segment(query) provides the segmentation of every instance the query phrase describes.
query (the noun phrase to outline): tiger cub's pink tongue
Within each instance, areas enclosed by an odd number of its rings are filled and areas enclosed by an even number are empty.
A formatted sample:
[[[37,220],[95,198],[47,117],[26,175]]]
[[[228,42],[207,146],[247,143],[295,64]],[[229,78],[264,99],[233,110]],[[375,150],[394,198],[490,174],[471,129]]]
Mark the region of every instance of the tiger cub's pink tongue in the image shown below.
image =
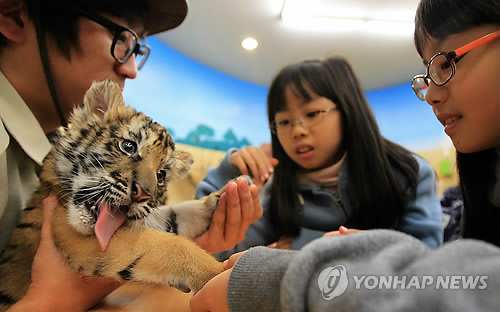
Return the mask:
[[[123,211],[119,210],[113,211],[112,215],[110,212],[110,207],[108,203],[102,200],[99,204],[99,210],[98,219],[94,227],[94,231],[102,251],[105,251],[112,236],[115,232],[125,221],[127,216]]]

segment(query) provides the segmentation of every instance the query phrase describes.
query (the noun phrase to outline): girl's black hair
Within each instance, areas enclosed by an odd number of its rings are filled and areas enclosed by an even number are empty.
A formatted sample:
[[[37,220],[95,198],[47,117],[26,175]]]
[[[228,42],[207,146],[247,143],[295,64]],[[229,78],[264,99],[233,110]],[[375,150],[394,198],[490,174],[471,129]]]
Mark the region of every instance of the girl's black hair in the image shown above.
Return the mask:
[[[499,157],[495,148],[478,152],[465,154],[457,151],[457,163],[459,178],[464,200],[463,236],[467,238],[474,238],[483,240],[500,246],[500,208],[492,202],[492,192],[500,193],[500,190],[493,188],[498,187],[496,170],[498,170]],[[500,25],[500,0],[476,0],[472,1],[454,0],[421,0],[416,12],[414,40],[417,51],[422,57],[422,51],[427,42],[431,38],[442,40],[452,35],[483,25]]]
[[[408,203],[408,196],[414,199],[416,195],[418,164],[412,153],[398,145],[382,137],[372,111],[366,100],[357,78],[348,62],[342,58],[331,58],[324,60],[310,60],[287,66],[275,78],[268,93],[267,108],[269,124],[273,121],[276,113],[286,109],[285,90],[290,86],[296,95],[306,100],[311,100],[310,90],[320,96],[328,98],[336,104],[342,116],[343,138],[342,145],[347,154],[345,161],[348,172],[348,196],[353,208],[353,215],[346,225],[354,228],[365,229],[383,227],[387,228],[395,227]],[[299,231],[296,175],[299,167],[286,153],[275,134],[271,134],[272,154],[280,160],[274,172],[270,205],[274,224],[283,235],[296,235]],[[404,179],[403,181],[394,173],[394,167]]]
[[[476,26],[485,25],[500,25],[500,0],[476,0],[472,1],[456,0],[422,0],[417,9],[415,20],[414,42],[418,53],[422,56],[423,47],[430,38],[441,40],[451,35],[462,32]]]
[[[25,0],[24,1],[28,14],[32,20],[38,18],[41,24],[43,31],[54,41],[65,57],[70,58],[70,52],[71,48],[80,49],[78,31],[79,33],[79,15],[72,10],[67,8],[68,5],[82,8],[93,13],[103,14],[107,14],[117,18],[122,18],[132,25],[137,24],[142,24],[146,15],[147,5],[146,1],[130,0],[113,1],[108,0]],[[8,40],[0,33],[0,50],[8,44]]]
[[[494,205],[491,200],[492,196],[491,192],[500,192],[500,190],[494,190],[496,183],[498,166],[498,155],[495,149],[490,149],[479,152],[467,154],[461,153],[457,153],[457,163],[464,202],[464,212],[462,233],[462,237],[479,239],[500,246],[500,207]]]

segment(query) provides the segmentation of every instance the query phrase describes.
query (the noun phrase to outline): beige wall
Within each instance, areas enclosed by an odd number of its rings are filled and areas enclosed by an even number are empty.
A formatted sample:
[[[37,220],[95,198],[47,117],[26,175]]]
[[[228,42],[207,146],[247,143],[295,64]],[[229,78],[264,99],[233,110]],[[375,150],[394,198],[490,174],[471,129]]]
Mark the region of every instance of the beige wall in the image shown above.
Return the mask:
[[[434,169],[437,175],[438,189],[438,193],[441,194],[447,187],[458,185],[458,174],[456,168],[456,157],[454,148],[449,148],[449,150],[438,149],[434,150],[417,151],[416,153],[422,157],[429,162]],[[441,176],[440,162],[447,158],[451,161],[452,171],[452,176]]]
[[[170,184],[168,191],[169,202],[170,204],[186,200],[194,199],[195,192],[197,184],[203,179],[207,172],[208,168],[217,166],[221,161],[225,154],[225,152],[213,150],[176,143],[176,149],[179,150],[189,152],[193,156],[194,162],[193,167],[190,174],[183,179]]]
[[[169,195],[169,203],[173,203],[193,199],[197,185],[203,178],[206,174],[208,168],[217,166],[224,157],[225,152],[196,147],[176,143],[176,149],[186,151],[192,154],[194,161],[193,169],[187,177],[179,181],[170,184],[168,193]],[[418,151],[416,153],[428,161],[432,166],[437,174],[438,192],[440,195],[446,188],[458,184],[458,178],[456,170],[454,149],[450,148],[449,152],[442,149]],[[447,153],[453,169],[453,175],[445,177],[441,175],[440,166],[440,162],[445,159]]]

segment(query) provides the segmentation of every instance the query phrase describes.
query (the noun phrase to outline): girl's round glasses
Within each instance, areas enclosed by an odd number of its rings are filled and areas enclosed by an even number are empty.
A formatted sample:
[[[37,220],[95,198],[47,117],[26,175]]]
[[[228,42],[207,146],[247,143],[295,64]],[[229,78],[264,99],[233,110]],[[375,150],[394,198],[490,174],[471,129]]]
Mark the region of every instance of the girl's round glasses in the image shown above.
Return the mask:
[[[309,129],[321,123],[324,119],[325,115],[329,112],[337,109],[337,107],[335,106],[324,110],[319,110],[310,112],[304,115],[302,118],[294,120],[282,119],[275,119],[269,126],[272,133],[278,135],[286,135],[290,134],[297,123],[298,123],[303,127]]]
[[[420,100],[424,101],[427,90],[430,85],[431,81],[438,86],[443,86],[453,77],[456,71],[456,64],[469,52],[473,49],[493,40],[500,37],[500,30],[498,30],[471,42],[453,51],[447,52],[441,52],[433,56],[428,63],[426,75],[417,75],[412,80],[412,87],[415,93]]]

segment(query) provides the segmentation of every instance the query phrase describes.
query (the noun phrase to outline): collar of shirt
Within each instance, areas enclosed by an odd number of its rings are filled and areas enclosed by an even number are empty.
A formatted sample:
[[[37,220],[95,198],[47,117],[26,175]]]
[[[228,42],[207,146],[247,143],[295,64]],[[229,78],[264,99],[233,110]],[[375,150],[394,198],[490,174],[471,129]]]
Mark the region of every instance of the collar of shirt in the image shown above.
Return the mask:
[[[9,137],[8,133],[16,140],[25,152],[32,160],[41,165],[44,158],[51,149],[51,145],[36,118],[23,100],[1,71],[0,72],[0,154],[4,153],[9,144]]]

